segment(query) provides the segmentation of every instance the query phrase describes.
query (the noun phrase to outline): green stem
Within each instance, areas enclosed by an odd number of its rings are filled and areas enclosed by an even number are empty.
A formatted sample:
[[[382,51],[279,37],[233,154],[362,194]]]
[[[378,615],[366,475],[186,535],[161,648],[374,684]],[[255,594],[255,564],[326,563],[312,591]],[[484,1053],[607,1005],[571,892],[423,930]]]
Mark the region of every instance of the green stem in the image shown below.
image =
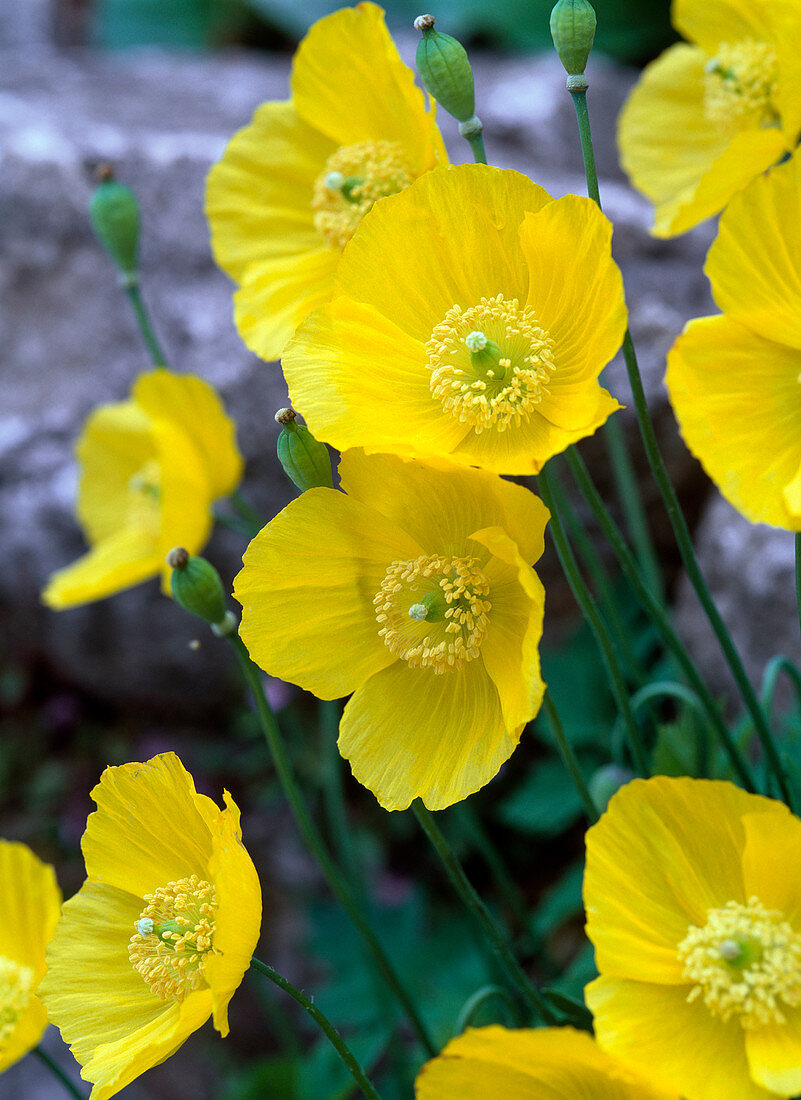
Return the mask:
[[[558,478],[554,477],[551,484],[557,509],[564,520],[568,537],[573,541],[584,564],[594,584],[596,594],[614,637],[624,663],[627,677],[639,686],[647,682],[632,645],[630,635],[618,608],[619,601],[612,590],[608,575],[599,555],[588,536]]]
[[[229,515],[215,507],[214,514],[215,521],[231,530],[248,538],[251,539],[262,529],[235,515]]]
[[[780,655],[773,658],[766,667],[762,683],[760,695],[763,708],[768,715],[771,711],[777,681],[780,673],[784,671],[792,683],[801,709],[801,672],[785,657]]]
[[[243,495],[240,489],[236,489],[227,498],[232,507],[242,519],[254,527],[257,532],[261,530],[267,522],[264,516],[259,513],[247,500]]]
[[[63,1070],[56,1063],[40,1046],[33,1047],[33,1052],[38,1058],[61,1083],[70,1094],[70,1095],[78,1100],[84,1100],[84,1095],[73,1083]]]
[[[358,894],[363,893],[349,829],[342,780],[342,760],[337,748],[337,735],[341,711],[338,701],[321,701],[319,705],[320,723],[320,741],[321,775],[326,822],[333,841],[333,846],[350,884]]]
[[[630,750],[636,766],[641,775],[648,777],[650,772],[639,729],[632,711],[626,685],[609,631],[578,567],[564,531],[550,483],[550,475],[545,467],[538,476],[540,495],[551,514],[550,529],[563,570],[573,593],[598,643],[607,672],[611,688],[627,731]]]
[[[293,813],[299,831],[305,843],[317,860],[329,886],[361,936],[381,975],[402,1006],[417,1037],[430,1056],[436,1055],[437,1050],[404,985],[392,962],[362,912],[345,877],[330,857],[323,840],[304,802],[290,764],[279,728],[265,695],[259,670],[252,661],[238,634],[230,634],[228,638],[237,657],[243,676],[253,695],[261,725],[282,787]]]
[[[487,161],[482,133],[466,139],[470,146],[475,162],[486,165]]]
[[[434,820],[433,816],[419,798],[411,804],[414,814],[432,844],[457,892],[477,922],[523,1004],[532,1012],[549,1024],[557,1022],[555,1015],[526,975],[513,953],[503,933],[468,879],[458,859]]]
[[[139,290],[138,276],[134,277],[127,279],[124,285],[127,294],[132,306],[143,338],[155,367],[166,368],[166,359],[155,334]]]
[[[702,703],[706,714],[717,734],[735,771],[747,791],[754,792],[756,787],[749,768],[730,732],[710,691],[672,625],[664,608],[642,579],[635,559],[597,490],[583,460],[573,446],[566,451],[567,460],[579,487],[620,564],[621,568],[642,608],[650,616]]]
[[[567,738],[558,712],[549,691],[546,690],[543,700],[543,708],[547,716],[553,738],[562,759],[575,785],[585,809],[588,818],[591,824],[595,823],[599,817],[599,812],[591,795],[580,769],[572,747]]]
[[[647,584],[656,597],[663,600],[663,586],[661,573],[631,461],[620,422],[616,417],[612,417],[604,424],[603,433],[620,499],[626,518],[626,525],[635,547],[636,553]],[[588,195],[601,209],[601,203],[586,96],[586,87],[570,89],[577,119]]]
[[[738,652],[712,598],[697,561],[688,527],[662,458],[646,402],[636,354],[631,336],[627,330],[623,344],[623,350],[641,433],[650,465],[664,502],[675,536],[685,570],[717,638],[750,715],[770,767],[777,781],[783,798],[790,808],[794,809],[793,801],[786,775],[765,716]]]
[[[466,800],[453,808],[461,819],[469,840],[483,859],[493,877],[505,904],[522,931],[529,929],[529,912],[524,900],[505,863],[474,810]]]
[[[273,983],[291,996],[296,1002],[302,1006],[324,1033],[349,1071],[364,1096],[369,1100],[380,1100],[380,1096],[349,1048],[332,1024],[317,1006],[300,990],[269,966],[254,957],[250,964],[253,969],[270,979]]]

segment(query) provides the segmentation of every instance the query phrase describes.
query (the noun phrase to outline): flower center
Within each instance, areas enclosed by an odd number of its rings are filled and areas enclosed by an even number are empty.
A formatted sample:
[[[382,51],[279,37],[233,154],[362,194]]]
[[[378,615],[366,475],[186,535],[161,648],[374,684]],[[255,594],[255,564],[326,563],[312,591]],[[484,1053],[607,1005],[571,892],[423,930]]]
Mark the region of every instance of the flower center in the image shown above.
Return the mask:
[[[437,673],[448,671],[476,658],[487,629],[491,604],[487,598],[490,587],[477,559],[468,557],[423,556],[411,561],[395,561],[389,567],[374,600],[379,632],[388,648],[412,667],[430,667]]]
[[[149,529],[155,534],[159,532],[161,521],[161,467],[156,459],[150,459],[128,480],[128,496],[127,519],[131,527]]]
[[[451,415],[472,426],[477,435],[490,427],[502,431],[526,418],[547,393],[547,383],[555,368],[552,339],[538,326],[533,308],[521,307],[517,299],[507,300],[500,294],[491,299],[481,298],[478,304],[463,310],[455,304],[434,329],[426,346],[431,393]]]
[[[170,883],[143,897],[147,904],[136,923],[136,931],[129,941],[128,953],[133,968],[139,972],[153,993],[164,1000],[171,998],[181,1002],[190,993],[207,985],[203,976],[203,960],[212,948],[216,899],[214,886],[193,875]]]
[[[331,247],[341,250],[347,244],[364,216],[378,199],[397,193],[410,184],[414,177],[406,162],[402,146],[396,142],[380,141],[369,141],[339,148],[328,158],[324,170],[315,182],[312,203],[315,227]]]
[[[707,118],[725,131],[732,134],[747,129],[780,125],[779,112],[775,103],[778,69],[775,51],[770,45],[751,39],[746,39],[733,43],[720,43],[715,57],[710,59],[705,66],[704,85],[704,107]]]
[[[15,1030],[20,1017],[28,1006],[35,984],[35,971],[30,967],[22,965],[4,956],[0,956],[0,1050]]]
[[[737,1016],[744,1028],[757,1028],[765,1025],[786,1023],[781,1006],[794,1007],[801,1005],[801,938],[782,917],[781,912],[765,910],[757,898],[752,897],[746,906],[730,900],[723,908],[709,909],[705,927],[691,926],[678,948],[679,959],[684,963],[683,976],[696,983],[688,996],[688,1002],[701,997],[711,1013],[725,1021]]]

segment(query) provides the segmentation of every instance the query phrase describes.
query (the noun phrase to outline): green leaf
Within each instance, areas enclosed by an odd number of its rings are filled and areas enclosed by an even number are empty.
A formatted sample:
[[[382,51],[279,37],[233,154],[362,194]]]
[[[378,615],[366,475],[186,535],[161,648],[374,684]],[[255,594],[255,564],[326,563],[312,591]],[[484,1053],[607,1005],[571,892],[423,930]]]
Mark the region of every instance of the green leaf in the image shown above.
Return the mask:
[[[569,867],[554,886],[544,892],[534,919],[534,930],[541,935],[548,935],[565,923],[582,912],[582,893],[584,864],[582,860]]]
[[[522,784],[498,807],[497,816],[504,824],[525,833],[541,836],[557,836],[581,817],[583,810],[582,802],[563,764],[555,759],[537,763]]]

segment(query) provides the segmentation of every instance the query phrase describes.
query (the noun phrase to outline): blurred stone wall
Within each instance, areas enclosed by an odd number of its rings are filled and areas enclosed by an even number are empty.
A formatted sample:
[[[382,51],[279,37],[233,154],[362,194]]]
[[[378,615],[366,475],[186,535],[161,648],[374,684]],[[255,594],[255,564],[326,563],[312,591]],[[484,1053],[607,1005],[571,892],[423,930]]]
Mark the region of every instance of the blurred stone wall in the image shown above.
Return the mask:
[[[37,595],[50,572],[77,557],[84,547],[72,511],[77,481],[71,449],[84,417],[97,403],[120,400],[148,361],[127,303],[116,285],[113,269],[91,234],[86,213],[96,163],[109,159],[140,198],[144,216],[142,251],[143,291],[171,362],[178,370],[196,372],[217,385],[239,426],[239,441],[247,459],[246,493],[270,516],[290,498],[289,486],[275,461],[273,411],[287,400],[278,366],[261,363],[243,347],[232,323],[231,284],[212,264],[202,206],[205,173],[261,100],[286,97],[290,59],[265,55],[176,56],[147,52],[105,56],[48,46],[46,28],[53,12],[44,0],[0,8],[0,289],[2,336],[0,344],[0,612],[4,621],[3,646],[17,660],[42,661],[56,676],[81,690],[122,703],[202,712],[221,692],[220,666],[212,639],[194,651],[195,623],[159,595],[155,582],[88,607],[55,614],[40,607]],[[677,241],[661,242],[648,237],[649,206],[629,190],[616,164],[613,122],[635,74],[594,59],[590,67],[590,102],[605,208],[615,223],[615,252],[626,277],[633,330],[662,439],[680,487],[695,514],[708,492],[704,477],[680,444],[661,386],[665,353],[687,318],[713,309],[701,267],[713,231],[707,226]],[[552,56],[510,60],[478,55],[475,79],[490,160],[525,171],[556,195],[584,189],[575,121],[562,70]],[[702,545],[754,675],[777,646],[797,653],[792,625],[791,536],[749,526],[715,504],[702,521]],[[714,647],[704,644],[691,598],[681,595],[682,617],[717,687],[726,683]],[[637,464],[666,562],[675,567],[675,555],[662,511],[640,455]],[[237,568],[243,542],[225,531],[215,536],[208,553],[229,579]],[[742,569],[742,546],[769,546],[774,567],[767,593],[759,564]],[[741,609],[754,597],[780,642],[749,623],[740,624]],[[626,404],[628,388],[620,362],[609,367],[608,386]],[[549,585],[549,616],[572,611],[568,594]],[[607,484],[604,449],[596,439],[586,445],[594,470]],[[455,161],[470,159],[447,119],[445,127]],[[631,409],[623,414],[636,450],[640,452]],[[415,43],[411,36],[401,41],[402,52],[411,61]]]

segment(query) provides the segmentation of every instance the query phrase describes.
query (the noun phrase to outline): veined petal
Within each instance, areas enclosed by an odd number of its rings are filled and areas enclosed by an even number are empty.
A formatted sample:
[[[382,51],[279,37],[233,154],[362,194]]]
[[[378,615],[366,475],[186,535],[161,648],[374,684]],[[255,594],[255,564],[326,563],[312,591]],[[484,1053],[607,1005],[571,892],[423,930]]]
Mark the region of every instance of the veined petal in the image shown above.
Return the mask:
[[[538,712],[545,689],[540,673],[539,644],[542,634],[545,593],[542,583],[520,553],[516,543],[499,527],[490,527],[473,533],[470,538],[490,550],[492,557],[481,567],[490,584],[491,613],[487,633],[481,645],[481,659],[498,691],[506,729],[515,729],[529,722]]]
[[[261,889],[257,872],[242,842],[239,808],[226,790],[224,796],[226,809],[220,813],[213,831],[213,848],[208,871],[215,885],[217,908],[215,915],[214,952],[204,962],[204,976],[212,992],[214,1025],[224,1037],[229,1031],[227,1015],[228,1005],[249,966],[259,937],[262,909]]]
[[[465,436],[466,426],[443,412],[441,405],[432,398],[423,345],[374,309],[344,296],[337,298],[308,318],[286,350],[282,362],[293,406],[304,416],[313,434],[342,450],[358,446],[380,451],[412,450],[426,454],[447,452]]]
[[[133,400],[123,402],[102,405],[90,414],[76,446],[76,454],[81,470],[77,511],[79,520],[90,542],[96,543],[118,532],[128,519],[128,483],[155,455],[150,419]]]
[[[148,531],[124,527],[115,534],[106,537],[78,560],[53,574],[42,594],[42,600],[48,606],[57,610],[79,605],[108,596],[157,575],[161,569],[162,561],[157,542]]]
[[[192,778],[174,753],[165,753],[147,762],[106,768],[91,794],[98,808],[88,819],[82,845],[88,875],[140,898],[167,883],[195,874],[202,879],[207,878],[212,849],[211,823],[219,817],[219,810],[212,800],[197,793]],[[136,806],[136,817],[131,812],[131,804]]]
[[[437,674],[430,668],[411,668],[401,660],[368,679],[347,704],[342,719],[338,744],[342,756],[350,762],[355,778],[373,792],[380,804],[387,810],[404,810],[419,796],[428,808],[436,811],[463,799],[486,784],[515,750],[523,728],[506,731],[497,690],[480,660],[472,660],[455,670]]]
[[[210,224],[212,248],[216,262],[236,281],[241,281],[249,265],[311,251],[319,247],[320,237],[314,225],[312,208],[313,186],[337,144],[298,115],[292,102],[268,102],[258,108],[250,124],[234,135],[219,162],[213,166],[207,179],[206,214]]]
[[[518,235],[518,230],[526,211],[536,211],[552,200],[548,193],[518,172],[479,165],[459,165],[428,173],[398,194],[381,201],[366,218],[344,252],[336,277],[339,291],[371,305],[416,339],[424,343],[452,306],[470,307],[481,298],[499,295],[525,302],[527,282]]]
[[[801,370],[801,352],[766,340],[724,316],[691,321],[668,355],[667,387],[685,442],[729,502],[753,522],[762,522],[801,531],[801,512],[790,512],[784,492],[797,476],[801,462],[799,431],[801,427],[801,387],[797,381]]]
[[[127,948],[144,904],[141,898],[109,884],[90,880],[63,906],[63,916],[47,951],[48,971],[38,991],[51,1017],[56,1021],[64,1039],[86,1070],[86,1079],[94,1080],[90,1066],[96,1051],[100,1056],[104,1076],[109,1072],[108,1061],[101,1052],[131,1038],[141,1029],[167,1016],[167,1027],[174,1027],[178,1014],[176,1002],[155,999],[143,978],[130,964]],[[206,1016],[210,1013],[210,995],[206,995]],[[155,1065],[162,1059],[156,1056],[148,1065]]]
[[[176,426],[187,439],[193,450],[204,481],[209,502],[233,491],[241,480],[243,461],[236,444],[234,423],[227,414],[215,390],[200,377],[175,375],[165,370],[158,370],[139,377],[133,389],[134,399],[156,425],[163,420]],[[161,454],[162,462],[169,467],[169,454]]]
[[[334,289],[334,275],[340,254],[329,246],[318,242],[314,246],[283,257],[263,259],[251,265],[243,277],[240,287],[234,296],[235,320],[240,336],[252,351],[267,361],[278,360],[304,317],[328,301]]]
[[[234,596],[243,606],[241,636],[252,657],[266,672],[299,685],[322,698],[336,699],[353,691],[368,678],[397,659],[380,639],[373,600],[392,561],[417,558],[422,552],[415,540],[377,511],[332,489],[309,489],[289,505],[256,536],[245,552],[242,570],[234,580]]]
[[[710,249],[704,269],[710,280],[715,301],[731,320],[736,320],[761,336],[801,350],[801,155],[797,154],[786,163],[773,168],[767,175],[753,180],[744,190],[734,196],[721,218],[719,233]]]
[[[757,896],[767,909],[780,911],[797,933],[801,934],[801,820],[789,813],[787,807],[777,801],[774,814],[759,813],[744,815],[745,847],[743,857],[743,873],[747,896]],[[801,1045],[796,1056],[801,1062]],[[781,845],[777,844],[777,837],[781,837]]]
[[[427,114],[423,94],[415,84],[413,71],[402,62],[385,24],[383,10],[375,4],[362,2],[351,8],[342,9],[315,22],[301,43],[295,56],[291,81],[294,104],[298,113],[340,146],[378,139],[400,143],[409,152],[417,174],[433,168],[439,157],[445,159],[444,148],[435,125],[433,111]]]
[[[673,0],[671,21],[681,34],[703,48],[710,57],[714,55],[721,42],[733,42],[747,37],[769,42],[771,35],[770,21],[767,13],[768,5],[755,4],[749,0],[704,0],[703,4],[695,3],[691,0]]]
[[[597,405],[597,379],[601,371],[619,349],[626,329],[627,317],[621,273],[611,256],[612,225],[591,199],[569,195],[555,202],[551,202],[535,213],[526,213],[519,230],[521,246],[529,274],[527,302],[535,311],[540,324],[554,342],[554,357],[556,368],[547,385],[548,394],[542,402],[542,414],[564,429],[576,428],[587,422],[595,411],[586,409],[579,398],[578,386],[583,382],[591,395],[585,400]],[[549,415],[550,404],[556,406],[563,392],[569,400],[564,403],[559,420]],[[577,407],[570,422],[565,422],[572,401]]]
[[[450,454],[454,461],[483,467],[494,472],[521,475],[537,474],[551,456],[561,453],[573,443],[594,433],[620,405],[603,388],[595,386],[598,398],[594,416],[584,424],[569,430],[556,426],[542,413],[535,411],[520,423],[502,432],[490,430],[477,434],[472,430]],[[550,409],[546,399],[542,404]]]
[[[416,1082],[416,1100],[485,1100],[502,1095],[507,1100],[649,1100],[678,1098],[674,1092],[663,1092],[600,1049],[591,1036],[568,1027],[512,1030],[497,1026],[470,1028],[449,1042],[440,1055],[424,1066]]]
[[[710,908],[724,906],[730,899],[744,905],[748,898],[743,880],[742,855],[746,840],[740,818],[744,813],[775,813],[774,801],[746,793],[728,782],[655,777],[647,781],[635,780],[616,793],[601,820],[586,833],[587,857],[584,888],[588,935],[595,946],[597,964],[601,974],[663,984],[681,984],[683,967],[677,949],[692,924],[703,928]],[[699,824],[699,805],[703,805],[703,830]]]
[[[594,1028],[599,1046],[645,1075],[652,1083],[677,1090],[680,1095],[702,1100],[767,1100],[772,1095],[752,1082],[746,1057],[744,1031],[737,1019],[724,1023],[708,1011],[702,1001],[687,1002],[688,985],[659,985],[602,976],[585,987],[585,998],[594,1015]]]
[[[464,470],[448,462],[437,465],[403,459],[395,455],[366,455],[356,449],[343,453],[339,469],[342,488],[352,497],[377,510],[408,533],[428,553],[464,554],[468,552],[468,543],[474,529],[499,526],[514,540],[527,564],[536,562],[544,551],[544,530],[550,515],[540,499],[528,490],[482,470]]]
[[[770,1095],[790,1096],[798,1093],[801,1088],[801,1006],[784,1010],[785,1023],[746,1030],[745,1035],[746,1051],[753,1080],[771,1091]]]

